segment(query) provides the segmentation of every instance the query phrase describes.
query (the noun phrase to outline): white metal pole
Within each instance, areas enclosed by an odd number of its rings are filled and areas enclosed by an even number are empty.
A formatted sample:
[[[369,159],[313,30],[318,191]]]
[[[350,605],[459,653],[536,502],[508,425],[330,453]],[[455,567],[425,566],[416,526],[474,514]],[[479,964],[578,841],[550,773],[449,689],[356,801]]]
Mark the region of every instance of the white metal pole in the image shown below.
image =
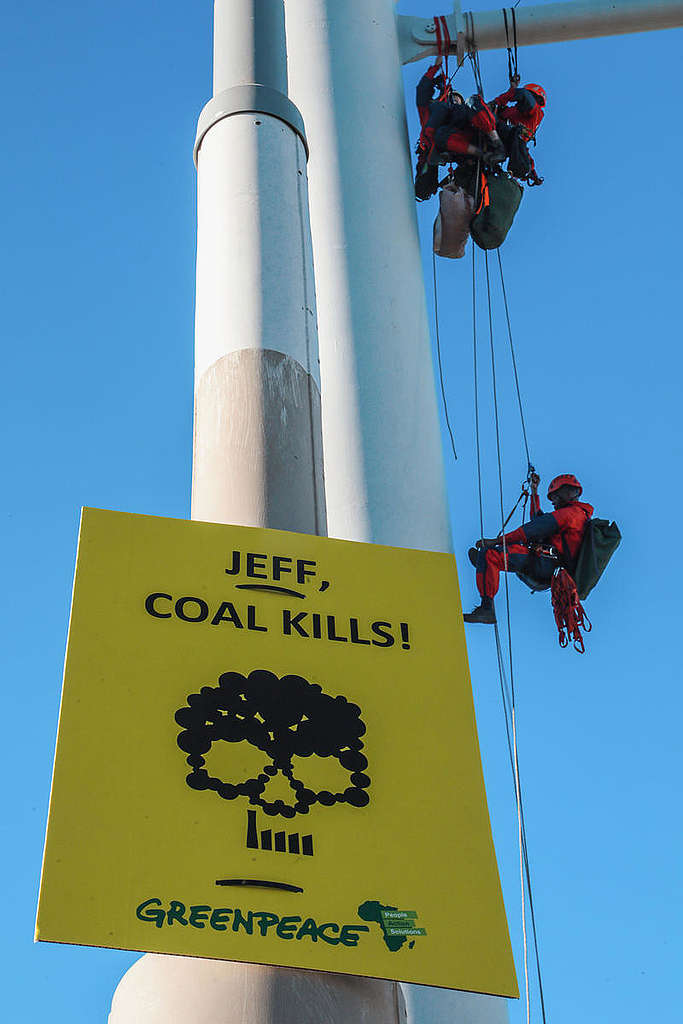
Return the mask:
[[[519,46],[539,44],[671,28],[683,25],[683,0],[570,0],[566,2],[529,6],[514,6],[517,40]],[[449,13],[446,18],[455,53],[459,34],[461,47],[475,46],[479,50],[505,48],[506,43],[504,7],[487,10]],[[437,54],[434,20],[402,15],[398,17],[401,59],[404,64]],[[507,9],[508,26],[511,24],[510,4]]]
[[[192,518],[324,534],[326,529],[323,483],[316,322],[307,190],[305,130],[299,113],[287,96],[283,0],[217,0],[215,10],[214,96],[200,116],[195,151],[198,167],[198,220],[195,424]],[[401,988],[393,982],[222,961],[146,954],[125,974],[114,995],[109,1024],[349,1024],[402,1024],[406,1018]]]
[[[406,1024],[405,1007],[399,986],[393,983],[326,973],[175,956],[146,954],[124,975],[114,995],[108,1024]],[[437,1017],[432,1024],[442,1024]],[[470,1024],[480,1024],[474,1018]]]
[[[200,116],[194,153],[198,168],[198,226],[195,363],[195,431],[192,514],[195,519],[326,533],[320,425],[320,401],[314,285],[308,210],[305,133],[301,116],[288,97],[282,0],[222,0],[215,5],[214,95]]]
[[[393,0],[286,0],[290,92],[305,117],[310,145],[309,184],[318,310],[328,527],[331,536],[437,550],[451,549],[431,353],[414,202]],[[405,985],[410,1018],[416,1024],[504,1024],[508,1017],[505,999]]]
[[[443,551],[450,549],[449,524],[425,295],[423,285],[393,0],[286,0],[290,94],[302,111],[310,138],[309,185],[319,323],[328,531],[337,537]]]

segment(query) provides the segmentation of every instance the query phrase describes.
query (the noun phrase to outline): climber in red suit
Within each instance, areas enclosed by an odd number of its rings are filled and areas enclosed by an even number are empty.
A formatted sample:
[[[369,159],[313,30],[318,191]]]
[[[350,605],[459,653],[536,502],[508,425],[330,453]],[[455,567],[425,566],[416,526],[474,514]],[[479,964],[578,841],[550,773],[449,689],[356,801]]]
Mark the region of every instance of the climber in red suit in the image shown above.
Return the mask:
[[[583,490],[574,474],[564,474],[554,478],[549,485],[548,497],[555,510],[551,513],[543,513],[540,508],[537,490],[540,479],[536,473],[531,476],[531,518],[529,522],[504,536],[505,550],[502,537],[479,540],[475,548],[470,549],[469,556],[477,571],[476,580],[482,603],[463,618],[467,622],[492,624],[496,622],[493,600],[498,590],[500,571],[508,571],[518,573],[538,584],[538,589],[548,588],[556,568],[563,567],[573,573],[587,523],[593,513],[593,506],[578,500]]]
[[[416,173],[418,178],[424,173],[427,165],[451,162],[454,158],[468,156],[498,162],[505,158],[505,150],[496,130],[495,116],[481,96],[475,95],[465,101],[461,94],[453,90],[441,69],[442,61],[440,56],[427,70],[420,80],[416,90],[416,103],[420,120],[421,130],[416,152],[418,157]],[[480,139],[480,132],[486,151],[475,144]]]
[[[519,88],[519,76],[511,78],[510,88],[489,103],[489,107],[495,112],[497,129],[507,152],[511,159],[508,169],[515,176],[527,181],[530,185],[539,185],[543,181],[536,172],[535,165],[528,148],[529,141],[535,138],[535,134],[545,116],[546,94],[542,86],[535,83],[529,83]],[[516,139],[520,151],[513,153]]]
[[[546,100],[545,90],[539,85],[530,83],[520,88],[517,84],[519,80],[513,79],[510,88],[505,92],[494,99],[489,105],[496,108],[497,116],[501,119],[513,125],[520,125],[524,127],[527,139],[534,136],[544,116]]]

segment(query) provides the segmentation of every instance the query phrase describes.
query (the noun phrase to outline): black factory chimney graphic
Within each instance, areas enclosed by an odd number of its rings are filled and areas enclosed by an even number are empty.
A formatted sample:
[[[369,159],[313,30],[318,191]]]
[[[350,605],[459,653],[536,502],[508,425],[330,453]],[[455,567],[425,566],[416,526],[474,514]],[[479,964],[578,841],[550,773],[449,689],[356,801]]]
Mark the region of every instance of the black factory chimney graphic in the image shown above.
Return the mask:
[[[256,811],[248,810],[247,814],[248,818],[246,842],[247,848],[306,855],[313,856],[313,838],[311,834],[301,836],[297,833],[286,834],[284,830],[274,832],[270,829],[263,829],[260,833],[260,843],[256,820]]]
[[[186,784],[196,791],[211,790],[226,801],[246,797],[251,807],[260,807],[266,815],[292,819],[298,814],[306,814],[315,803],[325,807],[340,803],[361,807],[368,805],[371,780],[365,771],[369,763],[363,752],[362,736],[367,732],[359,707],[342,696],[331,696],[299,675],[287,674],[280,677],[266,669],[256,669],[246,676],[237,672],[222,673],[215,687],[206,686],[188,696],[186,704],[175,713],[175,720],[182,728],[176,743],[186,754],[191,771],[186,778]],[[262,751],[270,760],[256,777],[222,779],[211,775],[207,769],[205,756],[217,742],[238,743],[246,742]],[[258,836],[255,810],[248,811],[247,846],[252,848],[313,855],[312,836],[264,829]],[[306,780],[306,757],[335,758],[348,774],[348,785],[340,792],[315,788],[315,783]],[[268,785],[279,773],[287,780],[291,793],[290,799],[269,799]]]

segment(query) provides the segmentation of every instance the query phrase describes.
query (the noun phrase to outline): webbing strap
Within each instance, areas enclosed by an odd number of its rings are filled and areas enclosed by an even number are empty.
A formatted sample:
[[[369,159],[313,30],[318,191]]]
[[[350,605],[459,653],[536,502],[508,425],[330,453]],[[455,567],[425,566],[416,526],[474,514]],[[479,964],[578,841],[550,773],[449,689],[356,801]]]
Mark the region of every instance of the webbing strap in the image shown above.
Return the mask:
[[[481,178],[479,184],[479,192],[480,200],[474,214],[476,217],[482,210],[490,205],[490,197],[487,178],[483,171],[481,173]]]
[[[448,61],[449,52],[451,44],[451,38],[446,18],[445,16],[434,16],[438,54],[445,58],[445,75],[447,80],[449,78]]]
[[[511,48],[510,32],[508,18],[508,9],[503,7],[503,13],[505,29],[509,79],[511,81],[518,76],[517,45],[517,32],[515,8],[511,6],[510,11],[511,17],[513,42]]]

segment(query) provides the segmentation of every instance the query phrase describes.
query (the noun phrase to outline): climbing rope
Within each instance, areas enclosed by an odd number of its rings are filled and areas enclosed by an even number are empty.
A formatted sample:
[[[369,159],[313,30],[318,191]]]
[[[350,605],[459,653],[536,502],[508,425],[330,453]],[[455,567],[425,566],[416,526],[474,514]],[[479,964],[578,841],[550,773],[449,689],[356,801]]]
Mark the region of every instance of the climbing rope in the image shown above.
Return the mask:
[[[520,854],[520,874],[527,1024],[530,1024],[530,992],[528,962],[528,944],[526,914],[526,901],[528,897],[542,1017],[544,1024],[546,1019],[537,930],[528,852],[517,744],[516,709],[512,653],[512,639],[508,581],[505,573],[505,591],[507,624],[509,645],[510,686],[507,682],[498,623],[494,626],[499,675],[509,754],[515,792],[518,823],[518,843]],[[479,403],[476,289],[476,248],[472,246],[472,304],[475,419],[480,535],[484,536]],[[451,427],[442,365],[438,305],[438,295],[435,254],[432,252],[436,344],[443,405],[454,458],[458,459]],[[502,466],[495,366],[489,268],[486,253],[486,274],[496,430],[501,506],[501,519],[504,515],[502,501]],[[500,533],[505,553],[504,530],[519,505],[523,500],[523,518],[529,493],[524,487],[514,507],[502,524]]]
[[[465,55],[459,61],[456,55],[456,67],[452,74],[449,73],[449,57],[452,45],[452,40],[448,26],[447,19],[445,16],[434,16],[434,21],[436,37],[436,46],[438,55],[444,58],[444,69],[445,83],[452,87],[453,81],[457,73],[464,64]]]
[[[503,7],[503,15],[505,28],[509,78],[511,83],[515,80],[519,79],[518,72],[517,49],[517,29],[515,8],[511,6],[510,11],[511,30],[512,32],[512,48],[511,45],[510,30],[508,18],[508,9]]]
[[[478,50],[476,43],[474,27],[474,20],[472,12],[465,12],[464,16],[465,20],[465,42],[467,50],[467,55],[470,60],[478,94],[483,97],[483,87]]]
[[[521,904],[527,1022],[530,1024],[530,993],[528,963],[528,949],[526,923],[526,898],[522,830],[521,787],[517,746],[516,717],[511,620],[508,575],[506,570],[504,575],[506,617],[508,641],[508,657],[510,684],[510,699],[515,789],[518,823],[518,838],[520,866]],[[503,566],[507,569],[507,547],[505,535],[502,461],[495,353],[488,251],[484,250],[485,266],[493,399],[501,526],[503,553]],[[495,626],[497,633],[498,629],[497,622]]]
[[[525,450],[527,459],[529,478],[534,469],[531,460],[528,441],[527,432],[515,353],[508,302],[503,270],[500,248],[496,249],[497,255],[506,320],[509,343],[513,367],[515,384],[516,390]]]
[[[544,995],[540,963],[540,956],[530,871],[521,785],[520,782],[520,801],[523,856],[529,903],[536,964],[536,969],[542,1017],[544,1024],[546,1020]],[[514,750],[511,731],[509,706],[511,701],[506,676],[504,662],[499,633],[496,624],[495,632],[498,666],[502,700],[511,770],[514,779],[515,773]]]
[[[527,1024],[531,1023],[531,1003],[527,917],[527,897],[534,952],[542,1021],[546,1024],[546,1017],[538,938],[525,824],[518,749],[513,649],[508,573],[505,572],[504,583],[509,674],[506,669],[499,627],[495,624],[496,651],[509,755],[515,793],[519,855],[522,929]],[[489,337],[501,526],[499,534],[502,539],[504,564],[507,569],[507,547],[505,539],[505,528],[522,501],[523,520],[529,493],[524,486],[511,513],[505,518],[504,506],[502,452],[490,277],[488,252],[484,249]],[[484,535],[480,424],[476,248],[472,246],[472,317],[475,431],[479,512],[480,536]],[[501,257],[499,249],[497,254],[508,336],[527,464],[527,483],[534,471],[531,459],[508,302]],[[443,405],[453,453],[457,457],[450,421],[442,363],[439,325],[436,259],[432,252],[436,343]],[[483,96],[483,86],[471,15],[465,15],[470,18],[468,37],[468,56],[472,65],[477,90]],[[478,163],[475,202],[480,185],[481,169]]]
[[[510,684],[507,683],[503,653],[498,623],[494,626],[501,691],[512,776],[514,785],[518,824],[518,844],[520,852],[520,878],[527,1023],[531,1019],[526,902],[528,898],[541,1009],[543,1024],[546,1024],[545,1006],[530,864],[528,854],[517,741],[516,710],[509,589],[507,575],[504,575],[508,639],[508,656],[510,668]],[[484,536],[479,395],[478,341],[476,295],[476,248],[472,247],[472,308],[475,426],[480,535]],[[490,273],[488,263],[488,254],[485,253],[486,281],[494,407],[494,417],[498,463],[499,492],[501,505],[501,532],[503,536],[509,517],[504,519],[502,481],[502,463],[493,326]],[[528,452],[528,440],[524,426],[525,447],[529,467],[531,462]],[[505,563],[507,559],[505,540],[503,541]],[[524,415],[519,392],[520,412]],[[524,497],[524,489],[515,507]],[[505,314],[509,323],[509,306]],[[513,332],[509,327],[509,340]]]
[[[475,48],[471,48],[468,53],[474,76],[477,92],[483,99],[484,93],[478,52]]]
[[[528,942],[525,899],[528,898],[542,1018],[546,1022],[545,1006],[531,874],[527,844],[517,739],[515,686],[509,586],[507,572],[504,579],[506,619],[508,643],[509,685],[506,680],[505,663],[498,624],[495,625],[496,647],[510,761],[514,784],[518,821],[518,842],[520,853],[520,882],[522,901],[522,922],[527,1022],[530,1022],[530,988],[528,962]],[[493,325],[490,276],[487,251],[485,254],[486,281],[492,378],[500,508],[502,520],[504,514],[502,476],[502,458],[495,351],[493,337]],[[515,370],[514,350],[508,305],[506,301],[506,316]],[[525,426],[523,427],[528,466],[532,469]],[[523,407],[520,391],[519,398],[520,414],[523,420]],[[504,560],[507,565],[506,543],[503,539]],[[504,538],[505,524],[500,528]],[[516,386],[520,382],[516,374]],[[484,515],[480,507],[480,519]]]
[[[432,250],[433,278],[433,287],[435,318],[435,333],[437,354],[441,391],[445,420],[449,434],[452,451],[455,461],[458,459],[453,431],[451,426],[445,388],[442,361],[440,338],[436,265],[436,256]]]
[[[480,537],[484,537],[481,456],[479,410],[479,400],[477,348],[476,288],[476,263],[475,258],[476,248],[472,244],[472,312],[473,334],[473,360],[474,382],[475,426],[477,470],[480,530]]]
[[[502,536],[507,526],[518,507],[522,502],[522,525],[525,521],[525,511],[529,496],[529,491],[523,486],[519,497],[504,522],[498,536]]]

